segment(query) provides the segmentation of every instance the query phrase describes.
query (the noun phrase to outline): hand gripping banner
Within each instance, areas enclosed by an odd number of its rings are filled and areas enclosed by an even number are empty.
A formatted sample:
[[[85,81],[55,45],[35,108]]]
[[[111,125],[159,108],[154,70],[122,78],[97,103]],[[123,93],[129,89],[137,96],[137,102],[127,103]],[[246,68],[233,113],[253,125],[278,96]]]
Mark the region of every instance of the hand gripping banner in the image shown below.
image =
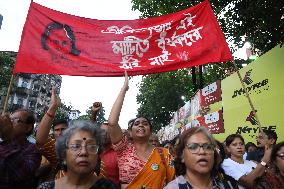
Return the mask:
[[[217,62],[224,62],[232,60],[232,56],[215,16],[208,1],[205,1],[195,6],[179,12],[162,16],[145,19],[129,20],[102,20],[90,19],[72,15],[53,10],[40,5],[34,2],[31,3],[22,35],[21,42],[16,62],[13,73],[57,74],[64,75],[95,76],[119,76],[123,75],[125,70],[131,75],[141,75],[175,70],[205,64]]]

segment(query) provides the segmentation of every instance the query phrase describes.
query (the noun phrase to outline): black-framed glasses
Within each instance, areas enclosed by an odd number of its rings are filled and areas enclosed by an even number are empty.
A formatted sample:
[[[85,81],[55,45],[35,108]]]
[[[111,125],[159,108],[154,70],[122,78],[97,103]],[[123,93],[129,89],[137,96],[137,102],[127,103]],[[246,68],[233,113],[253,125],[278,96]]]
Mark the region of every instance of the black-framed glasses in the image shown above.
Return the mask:
[[[284,152],[283,152],[276,154],[276,156],[283,160],[284,160]]]
[[[14,123],[26,123],[24,121],[17,117],[10,117],[10,120]]]
[[[67,149],[68,149],[73,152],[76,153],[82,152],[81,151],[83,147],[84,147],[88,153],[93,154],[97,154],[98,152],[99,146],[95,144],[90,144],[82,145],[82,143],[73,143],[75,144],[71,144],[67,145]]]
[[[186,144],[187,149],[192,153],[195,153],[193,154],[199,153],[199,152],[201,148],[205,151],[203,152],[209,153],[213,153],[215,148],[215,145],[214,145],[210,143],[205,143],[201,144],[195,143],[189,143],[191,144]]]

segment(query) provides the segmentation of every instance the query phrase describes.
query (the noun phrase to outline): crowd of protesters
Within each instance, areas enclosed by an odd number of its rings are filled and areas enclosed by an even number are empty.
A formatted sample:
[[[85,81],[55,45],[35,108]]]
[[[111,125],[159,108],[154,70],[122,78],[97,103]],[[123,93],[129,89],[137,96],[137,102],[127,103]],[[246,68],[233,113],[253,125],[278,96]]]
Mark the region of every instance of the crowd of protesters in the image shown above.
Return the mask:
[[[64,120],[54,120],[56,112],[61,103],[54,89],[52,92],[50,106],[40,122],[36,134],[36,140],[35,145],[26,139],[32,134],[35,118],[33,113],[27,110],[21,109],[9,115],[0,116],[0,189],[59,189],[63,188],[90,189],[177,189],[256,189],[277,189],[284,188],[284,142],[277,142],[277,135],[274,131],[268,130],[261,131],[258,135],[255,146],[253,142],[246,143],[240,134],[230,134],[225,141],[220,142],[213,137],[205,127],[193,127],[186,130],[172,141],[165,141],[161,143],[153,132],[151,123],[145,116],[140,115],[128,122],[128,130],[122,130],[118,123],[125,95],[128,89],[128,77],[125,73],[125,81],[113,105],[107,122],[97,125],[96,116],[102,105],[101,103],[93,103],[91,120],[79,120],[68,122]]]

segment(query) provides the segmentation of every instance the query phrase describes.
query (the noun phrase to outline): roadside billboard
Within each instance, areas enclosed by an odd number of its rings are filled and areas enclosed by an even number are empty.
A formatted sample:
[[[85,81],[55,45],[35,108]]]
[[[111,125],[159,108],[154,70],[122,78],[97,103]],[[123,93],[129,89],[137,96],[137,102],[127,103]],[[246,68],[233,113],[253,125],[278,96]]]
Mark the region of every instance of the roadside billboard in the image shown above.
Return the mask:
[[[284,47],[281,48],[277,46],[265,54],[258,58],[252,63],[240,70],[240,74],[252,101],[263,129],[275,130],[278,135],[278,141],[284,141],[284,64]],[[215,137],[222,142],[229,134],[238,133],[244,137],[246,143],[250,141],[255,143],[257,134],[258,134],[259,130],[258,124],[251,110],[249,103],[237,74],[235,73],[221,81],[222,95],[222,101],[224,125],[225,133],[221,134],[216,134]]]

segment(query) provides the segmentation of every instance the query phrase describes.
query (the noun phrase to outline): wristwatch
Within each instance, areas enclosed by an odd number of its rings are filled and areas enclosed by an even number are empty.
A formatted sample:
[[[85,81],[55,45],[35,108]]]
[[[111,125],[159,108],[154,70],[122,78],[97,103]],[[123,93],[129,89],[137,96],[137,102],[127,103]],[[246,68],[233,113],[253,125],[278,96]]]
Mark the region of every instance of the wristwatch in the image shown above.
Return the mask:
[[[263,161],[261,161],[260,164],[265,167],[267,166],[267,163]]]

